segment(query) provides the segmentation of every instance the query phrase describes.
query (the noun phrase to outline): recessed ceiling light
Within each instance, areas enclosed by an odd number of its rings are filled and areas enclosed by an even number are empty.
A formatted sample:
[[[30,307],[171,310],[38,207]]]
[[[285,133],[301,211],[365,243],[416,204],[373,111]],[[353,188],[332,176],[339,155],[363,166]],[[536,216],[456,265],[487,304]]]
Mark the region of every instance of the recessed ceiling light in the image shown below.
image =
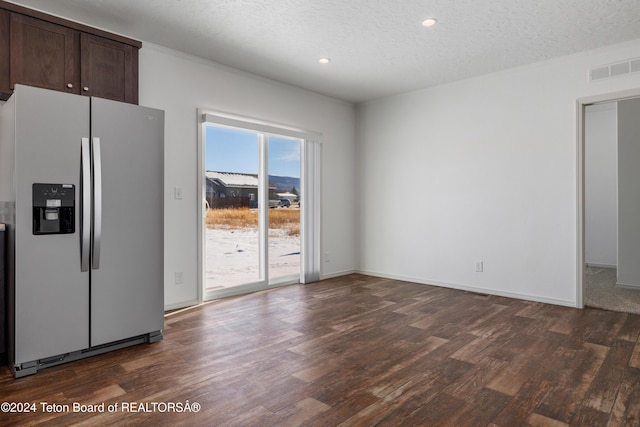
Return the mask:
[[[426,18],[422,23],[422,25],[426,27],[430,27],[436,24],[437,23],[437,19],[435,18]]]
[[[320,63],[323,64],[327,64],[332,61],[331,60],[330,58],[321,58],[317,61]]]

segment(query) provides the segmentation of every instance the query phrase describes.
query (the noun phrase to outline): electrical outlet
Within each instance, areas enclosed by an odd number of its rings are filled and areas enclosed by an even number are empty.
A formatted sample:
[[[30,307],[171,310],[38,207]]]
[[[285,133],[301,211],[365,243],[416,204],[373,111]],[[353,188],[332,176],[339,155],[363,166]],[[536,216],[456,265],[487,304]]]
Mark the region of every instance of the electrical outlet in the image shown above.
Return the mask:
[[[329,252],[324,252],[324,262],[326,263],[330,262],[330,257]]]
[[[177,200],[182,200],[183,198],[183,189],[180,187],[174,187],[174,199]]]
[[[483,272],[483,261],[477,261],[475,264],[475,271],[478,272]]]
[[[179,285],[184,283],[183,272],[175,272],[174,276],[176,285]]]

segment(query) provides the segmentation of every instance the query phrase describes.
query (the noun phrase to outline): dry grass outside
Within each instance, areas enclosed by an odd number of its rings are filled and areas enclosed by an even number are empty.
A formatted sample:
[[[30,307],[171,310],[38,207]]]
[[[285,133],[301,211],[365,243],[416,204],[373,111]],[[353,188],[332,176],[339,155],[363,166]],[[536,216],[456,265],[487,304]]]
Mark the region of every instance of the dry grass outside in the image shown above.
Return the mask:
[[[258,228],[258,210],[246,208],[230,208],[228,209],[207,209],[206,222],[208,228],[215,229],[237,229]],[[285,229],[288,236],[298,236],[300,233],[300,209],[294,208],[276,208],[274,209],[269,209],[269,229]]]

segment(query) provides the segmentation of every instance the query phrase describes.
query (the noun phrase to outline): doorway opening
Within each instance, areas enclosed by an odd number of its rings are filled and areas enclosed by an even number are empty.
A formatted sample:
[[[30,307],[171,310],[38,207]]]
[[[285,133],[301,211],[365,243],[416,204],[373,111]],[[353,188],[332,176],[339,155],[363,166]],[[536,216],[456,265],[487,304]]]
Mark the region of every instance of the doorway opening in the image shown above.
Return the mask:
[[[319,135],[290,128],[223,115],[198,112],[201,119],[200,134],[200,183],[203,195],[201,203],[203,216],[200,222],[200,259],[201,301],[257,291],[293,283],[308,283],[319,279],[319,155]]]
[[[628,129],[636,125],[640,110],[640,90],[592,97],[578,100],[578,243],[577,300],[580,306],[588,306],[617,311],[640,313],[640,270],[634,266],[638,263],[632,260],[640,247],[640,233],[636,237],[628,218],[635,218],[640,211],[640,196],[635,189],[638,175],[632,159],[640,159],[640,153],[629,149],[629,135],[637,134],[637,129]]]

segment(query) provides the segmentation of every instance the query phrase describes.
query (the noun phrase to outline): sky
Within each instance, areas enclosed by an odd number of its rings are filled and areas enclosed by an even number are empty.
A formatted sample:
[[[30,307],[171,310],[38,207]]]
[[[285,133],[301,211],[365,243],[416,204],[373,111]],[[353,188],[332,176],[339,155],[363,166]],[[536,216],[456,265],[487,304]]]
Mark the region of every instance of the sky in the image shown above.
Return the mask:
[[[211,126],[206,126],[205,169],[213,171],[258,174],[258,134],[254,132],[235,129]],[[300,140],[283,137],[269,136],[269,154],[268,159],[269,175],[293,177],[300,178]]]

